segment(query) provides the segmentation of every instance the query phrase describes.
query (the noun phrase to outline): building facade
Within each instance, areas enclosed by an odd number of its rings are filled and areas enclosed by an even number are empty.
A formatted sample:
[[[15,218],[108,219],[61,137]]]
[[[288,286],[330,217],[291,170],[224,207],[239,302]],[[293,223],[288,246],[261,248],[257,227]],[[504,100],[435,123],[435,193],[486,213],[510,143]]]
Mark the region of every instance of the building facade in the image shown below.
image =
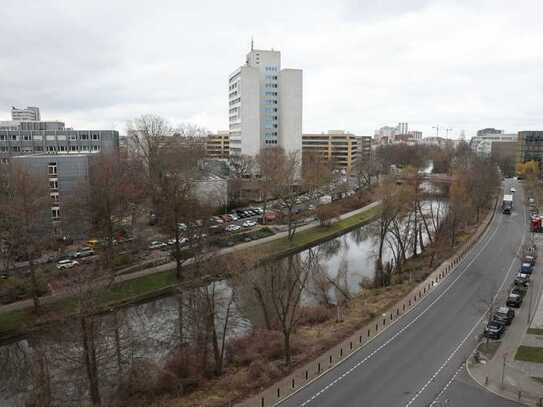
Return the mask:
[[[331,162],[333,168],[344,170],[350,174],[357,160],[364,159],[368,159],[371,154],[371,137],[358,137],[350,133],[340,130],[331,130],[326,133],[314,134],[304,134],[302,138],[302,156],[306,157],[311,154],[317,154]]]
[[[35,154],[66,154],[97,153],[101,152],[109,154],[118,154],[119,150],[119,135],[117,131],[109,130],[73,130],[69,129],[57,130],[8,130],[0,128],[0,158],[4,159],[14,155]]]
[[[12,105],[11,112],[11,117],[13,121],[40,121],[40,111],[38,107],[28,107],[25,109],[17,108]]]
[[[522,163],[529,161],[537,161],[541,164],[543,160],[543,131],[518,131],[517,156],[517,162]]]
[[[489,157],[492,152],[492,147],[494,143],[507,142],[517,142],[517,134],[513,133],[506,134],[502,132],[500,133],[487,133],[473,137],[470,142],[470,148],[477,154],[483,157]]]
[[[20,167],[27,171],[34,177],[44,183],[44,190],[47,189],[49,198],[49,207],[44,209],[52,224],[52,229],[55,234],[65,233],[73,234],[75,230],[66,229],[66,225],[61,225],[63,215],[63,211],[67,202],[76,197],[81,189],[88,185],[89,167],[92,156],[88,154],[58,154],[54,155],[44,154],[35,154],[33,155],[25,155],[13,156],[10,160],[12,164]]]
[[[206,150],[206,157],[211,158],[228,159],[230,154],[230,139],[228,131],[219,131],[215,134],[210,134],[207,136],[205,148]]]
[[[374,134],[374,139],[377,144],[396,144],[400,143],[415,144],[420,143],[422,139],[422,132],[415,130],[409,130],[408,122],[399,122],[396,127],[388,126],[384,126],[376,130]]]
[[[279,51],[251,49],[246,58],[246,64],[235,71],[229,76],[228,90],[229,94],[229,110],[230,154],[235,156],[244,155],[256,156],[261,148],[272,146],[281,146],[287,151],[302,151],[302,117],[303,77],[302,70],[294,69],[281,69],[281,56]]]

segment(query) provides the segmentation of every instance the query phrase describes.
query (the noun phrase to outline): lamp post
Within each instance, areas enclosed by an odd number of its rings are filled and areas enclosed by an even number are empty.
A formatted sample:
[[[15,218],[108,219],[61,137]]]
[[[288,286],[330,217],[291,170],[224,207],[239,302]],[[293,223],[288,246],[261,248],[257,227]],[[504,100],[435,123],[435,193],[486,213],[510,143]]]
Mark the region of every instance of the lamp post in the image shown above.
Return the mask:
[[[431,127],[436,130],[436,137],[439,137],[439,125]]]
[[[446,138],[448,138],[448,136],[449,132],[453,130],[452,128],[447,128],[445,129],[446,133]]]

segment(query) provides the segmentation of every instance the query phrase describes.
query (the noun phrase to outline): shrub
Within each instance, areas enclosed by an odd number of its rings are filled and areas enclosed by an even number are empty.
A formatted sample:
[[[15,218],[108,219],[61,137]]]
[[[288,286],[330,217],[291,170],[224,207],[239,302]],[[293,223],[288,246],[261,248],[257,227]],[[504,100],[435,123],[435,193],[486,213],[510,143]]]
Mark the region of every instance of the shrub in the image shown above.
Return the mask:
[[[255,330],[252,334],[234,339],[228,345],[228,351],[229,361],[234,364],[242,366],[248,366],[255,360],[260,359],[269,360],[273,360],[281,358],[283,353],[282,344],[282,336],[280,332],[276,331],[260,330]]]
[[[308,325],[310,326],[322,323],[329,320],[333,317],[333,310],[323,304],[318,306],[308,307],[304,307],[301,311],[301,316],[299,322],[300,325]]]

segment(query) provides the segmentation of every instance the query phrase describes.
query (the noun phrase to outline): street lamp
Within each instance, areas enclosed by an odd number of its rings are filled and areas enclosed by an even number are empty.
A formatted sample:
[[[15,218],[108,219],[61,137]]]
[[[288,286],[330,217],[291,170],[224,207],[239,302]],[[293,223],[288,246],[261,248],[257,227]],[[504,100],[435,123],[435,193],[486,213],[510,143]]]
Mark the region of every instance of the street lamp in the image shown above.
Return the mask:
[[[448,136],[449,132],[453,130],[452,128],[447,128],[445,129],[446,133],[446,138],[448,138]]]
[[[431,127],[434,129],[436,129],[436,137],[439,137],[439,125]]]

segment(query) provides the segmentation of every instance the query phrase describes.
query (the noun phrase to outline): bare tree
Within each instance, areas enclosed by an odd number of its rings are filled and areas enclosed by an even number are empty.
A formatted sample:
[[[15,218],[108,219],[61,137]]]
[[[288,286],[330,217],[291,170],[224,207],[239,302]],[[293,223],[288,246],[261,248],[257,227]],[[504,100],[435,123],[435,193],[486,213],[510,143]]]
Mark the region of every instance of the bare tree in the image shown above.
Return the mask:
[[[294,237],[298,223],[298,217],[296,211],[297,200],[302,181],[300,176],[301,164],[298,150],[286,153],[284,163],[281,167],[277,169],[277,178],[276,193],[279,199],[287,211],[288,235],[288,240],[291,241]]]
[[[48,192],[48,176],[37,171],[32,171],[19,164],[12,162],[10,164],[0,165],[0,211],[2,215],[1,222],[4,228],[3,233],[8,243],[13,249],[10,253],[23,255],[28,261],[34,312],[38,313],[40,303],[39,299],[40,291],[38,283],[38,267],[35,259],[40,256],[41,252],[52,236],[52,223],[50,211],[50,198]]]
[[[261,150],[256,159],[259,174],[258,183],[261,197],[263,201],[263,220],[265,223],[266,217],[266,212],[269,200],[275,197],[278,182],[285,166],[286,155],[280,147],[268,147]]]

